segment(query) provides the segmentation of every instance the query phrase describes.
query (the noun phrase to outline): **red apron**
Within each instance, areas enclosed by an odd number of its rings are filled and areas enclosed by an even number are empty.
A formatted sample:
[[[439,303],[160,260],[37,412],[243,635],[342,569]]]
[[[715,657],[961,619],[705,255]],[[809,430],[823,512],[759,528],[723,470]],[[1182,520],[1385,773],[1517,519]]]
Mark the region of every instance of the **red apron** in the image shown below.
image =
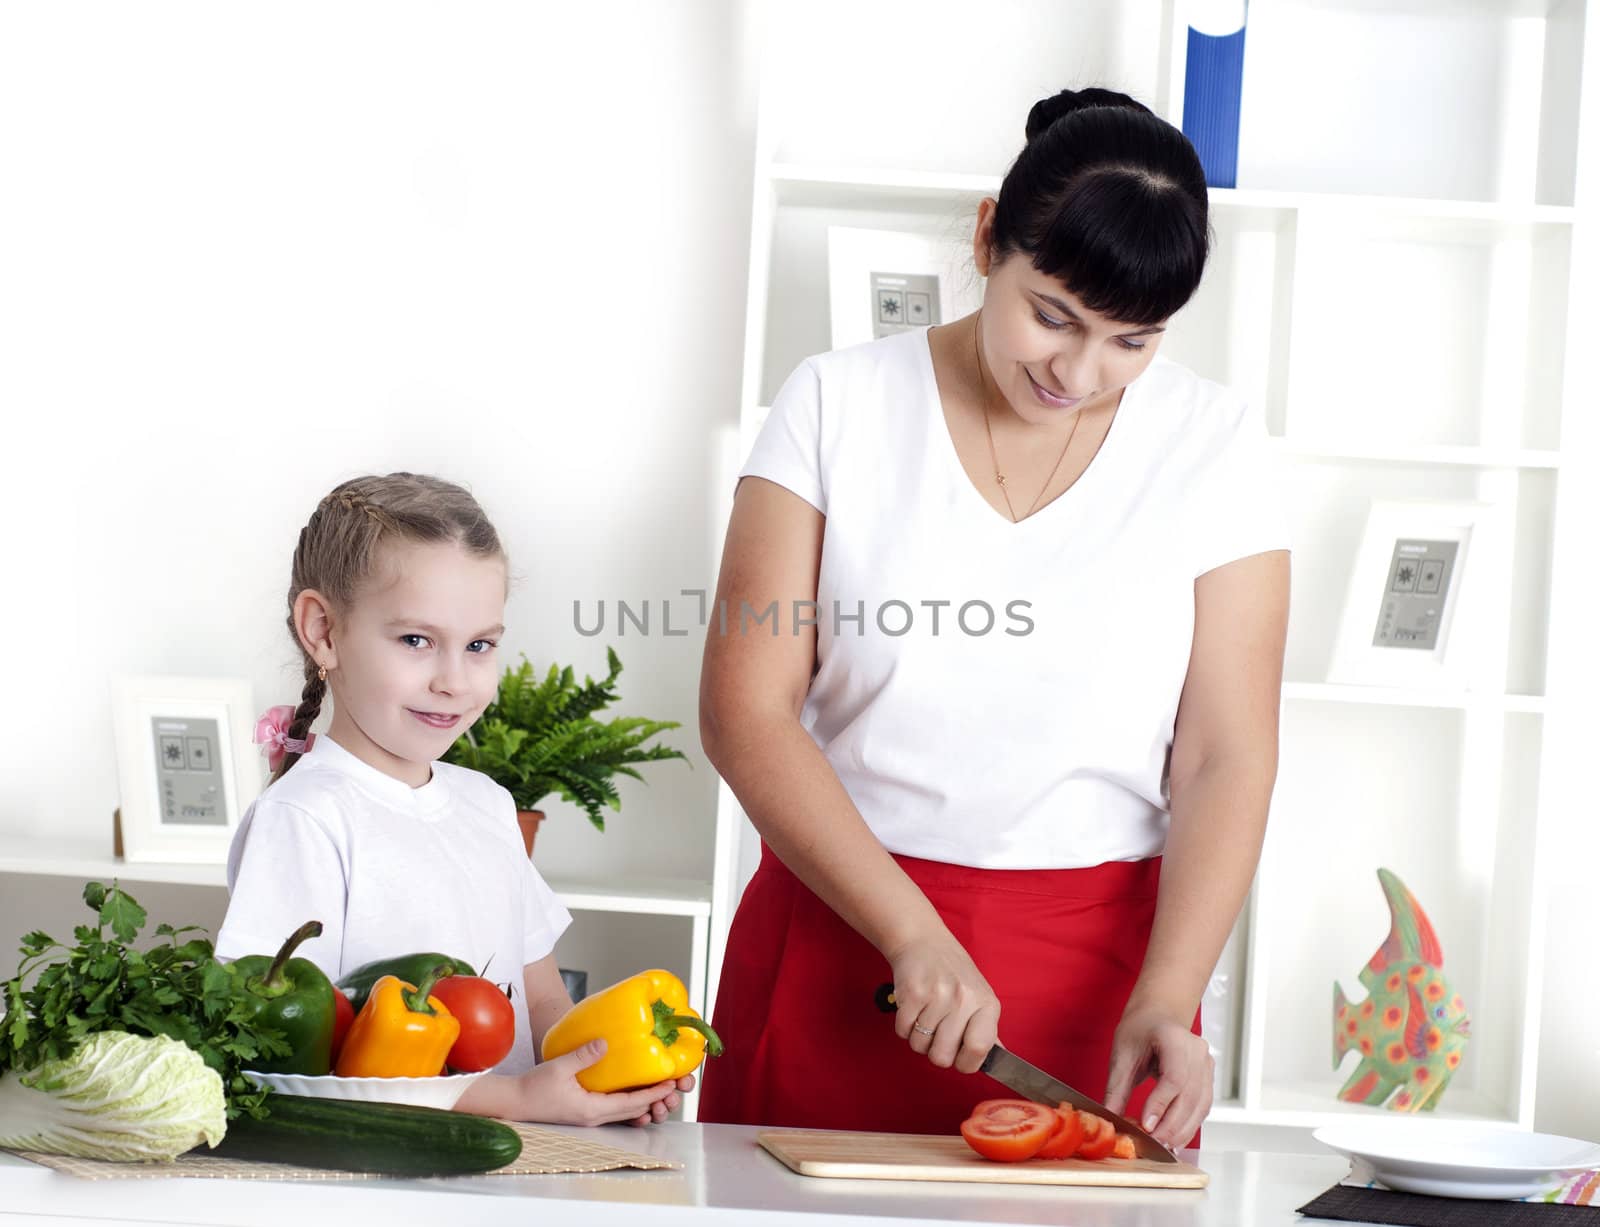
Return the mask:
[[[727,1052],[704,1066],[699,1118],[704,1121],[789,1127],[953,1134],[978,1100],[1013,1095],[988,1077],[938,1068],[897,1037],[893,1018],[875,1008],[874,991],[891,978],[888,962],[765,849],[731,925],[714,1018]],[[1160,861],[1112,862],[1079,870],[994,870],[895,856],[981,970],[1001,1002],[1000,1036],[1009,1049],[1090,1096],[1104,1099],[1112,1037],[1142,964],[1155,910]],[[1137,1086],[1125,1114],[1136,1120],[1155,1081]]]

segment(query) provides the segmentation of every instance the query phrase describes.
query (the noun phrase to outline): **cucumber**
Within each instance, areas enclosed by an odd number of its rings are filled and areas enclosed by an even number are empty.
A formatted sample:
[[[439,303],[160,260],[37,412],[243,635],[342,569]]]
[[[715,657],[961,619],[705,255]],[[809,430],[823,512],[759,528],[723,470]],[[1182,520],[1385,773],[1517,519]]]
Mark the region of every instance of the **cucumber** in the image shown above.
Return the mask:
[[[519,1157],[523,1145],[517,1132],[503,1123],[474,1115],[420,1106],[297,1096],[273,1092],[264,1102],[269,1114],[263,1121],[244,1116],[229,1122],[223,1141],[207,1153],[220,1157],[276,1162],[298,1166],[415,1177],[487,1172],[505,1166]]]

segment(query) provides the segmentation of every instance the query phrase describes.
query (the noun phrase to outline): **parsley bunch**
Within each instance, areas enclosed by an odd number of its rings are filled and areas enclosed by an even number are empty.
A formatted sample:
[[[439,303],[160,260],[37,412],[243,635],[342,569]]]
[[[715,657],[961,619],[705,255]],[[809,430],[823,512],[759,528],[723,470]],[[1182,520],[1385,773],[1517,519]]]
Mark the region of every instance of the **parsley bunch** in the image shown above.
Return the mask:
[[[88,882],[83,889],[84,902],[97,913],[97,925],[75,927],[76,946],[69,948],[39,930],[25,935],[21,948],[23,959],[15,975],[4,985],[5,1014],[0,1020],[0,1071],[33,1069],[44,1062],[70,1056],[88,1035],[105,1030],[171,1037],[193,1049],[222,1078],[230,1120],[242,1114],[260,1117],[267,1092],[242,1075],[259,1060],[287,1055],[291,1047],[281,1032],[254,1024],[238,983],[225,964],[216,961],[210,940],[184,935],[204,931],[198,926],[158,925],[155,934],[168,940],[141,952],[131,945],[146,922],[148,913],[116,885]],[[36,969],[39,975],[29,988],[22,985]]]

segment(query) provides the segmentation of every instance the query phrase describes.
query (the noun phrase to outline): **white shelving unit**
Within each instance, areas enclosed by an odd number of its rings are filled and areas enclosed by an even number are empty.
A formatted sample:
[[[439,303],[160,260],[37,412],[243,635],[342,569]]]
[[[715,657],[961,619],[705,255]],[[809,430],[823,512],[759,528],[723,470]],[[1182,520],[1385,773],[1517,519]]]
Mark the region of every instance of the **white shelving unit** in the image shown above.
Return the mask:
[[[1250,7],[1240,179],[1258,185],[1211,192],[1216,243],[1201,292],[1173,321],[1163,352],[1263,405],[1287,481],[1297,540],[1279,780],[1261,873],[1221,968],[1242,997],[1213,1125],[1303,1128],[1373,1110],[1334,1099],[1347,1073],[1330,1068],[1331,981],[1360,998],[1356,974],[1389,930],[1375,869],[1386,865],[1407,881],[1441,933],[1448,971],[1474,1016],[1474,1040],[1436,1115],[1533,1126],[1546,940],[1542,904],[1560,798],[1583,795],[1551,732],[1582,717],[1589,695],[1563,663],[1576,656],[1583,610],[1551,602],[1560,575],[1586,556],[1567,469],[1598,437],[1584,419],[1595,405],[1596,294],[1576,269],[1597,264],[1593,218],[1600,89],[1600,16],[1583,0],[1259,0]],[[757,133],[739,449],[742,459],[780,382],[804,356],[828,349],[827,226],[909,229],[968,244],[977,201],[997,190],[1032,101],[1067,85],[1111,84],[1181,122],[1183,2],[1020,2],[996,7],[980,32],[956,3],[851,7],[831,2],[771,12]],[[1512,566],[1500,580],[1502,630],[1466,692],[1333,685],[1324,681],[1367,504],[1374,497],[1505,499],[1515,506]],[[758,840],[725,785],[720,794],[711,920],[712,1000],[729,919],[754,863]],[[911,77],[937,80],[936,95],[893,96]]]

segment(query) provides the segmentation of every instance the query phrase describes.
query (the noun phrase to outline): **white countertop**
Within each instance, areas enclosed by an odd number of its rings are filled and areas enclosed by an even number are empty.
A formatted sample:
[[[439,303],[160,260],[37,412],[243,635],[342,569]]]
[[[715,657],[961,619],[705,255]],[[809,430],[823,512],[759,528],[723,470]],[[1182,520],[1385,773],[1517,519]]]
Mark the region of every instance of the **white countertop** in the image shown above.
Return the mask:
[[[824,1179],[794,1175],[756,1146],[754,1127],[668,1123],[645,1129],[606,1127],[600,1136],[606,1143],[685,1164],[679,1171],[331,1182],[238,1182],[210,1179],[86,1181],[0,1153],[0,1223],[29,1222],[59,1226],[65,1221],[199,1223],[276,1227],[297,1216],[303,1223],[450,1222],[622,1227],[765,1223],[785,1227],[863,1222],[1073,1224],[1077,1227],[1271,1227],[1324,1220],[1296,1219],[1295,1209],[1345,1176],[1349,1166],[1342,1156],[1204,1150],[1184,1156],[1211,1174],[1208,1190],[1125,1190]]]

